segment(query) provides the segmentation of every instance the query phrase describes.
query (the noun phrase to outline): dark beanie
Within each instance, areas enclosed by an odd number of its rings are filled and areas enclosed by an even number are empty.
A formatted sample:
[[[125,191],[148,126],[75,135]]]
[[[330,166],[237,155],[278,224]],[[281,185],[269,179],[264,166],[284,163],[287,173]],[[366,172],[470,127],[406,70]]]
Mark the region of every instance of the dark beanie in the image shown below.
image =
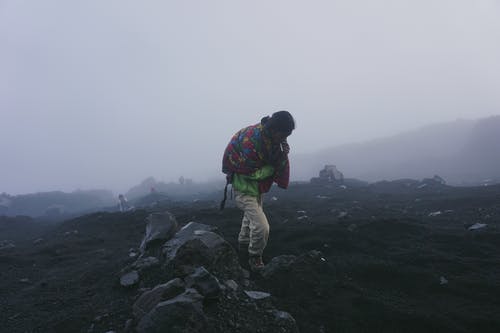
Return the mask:
[[[293,116],[287,111],[279,111],[272,114],[272,116],[267,120],[269,128],[275,131],[290,134],[295,128],[295,122]]]

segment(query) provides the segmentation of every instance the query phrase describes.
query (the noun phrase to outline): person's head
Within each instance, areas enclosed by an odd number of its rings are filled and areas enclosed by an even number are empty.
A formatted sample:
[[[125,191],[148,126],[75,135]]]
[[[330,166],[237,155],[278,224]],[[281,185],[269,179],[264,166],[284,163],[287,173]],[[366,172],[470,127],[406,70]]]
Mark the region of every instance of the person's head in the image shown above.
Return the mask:
[[[281,141],[287,138],[292,132],[295,128],[295,122],[293,116],[287,111],[279,111],[274,113],[273,113],[271,117],[267,117],[263,118],[262,122],[267,130],[275,141]]]

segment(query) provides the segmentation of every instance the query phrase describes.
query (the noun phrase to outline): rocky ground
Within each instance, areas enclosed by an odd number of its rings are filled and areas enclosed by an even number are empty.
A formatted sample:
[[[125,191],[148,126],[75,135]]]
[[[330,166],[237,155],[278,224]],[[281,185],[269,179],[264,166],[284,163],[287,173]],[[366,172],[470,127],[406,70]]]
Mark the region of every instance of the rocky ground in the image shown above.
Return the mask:
[[[271,237],[263,259],[273,270],[264,275],[236,276],[234,290],[216,267],[206,268],[220,280],[223,290],[213,297],[204,294],[200,302],[208,330],[216,332],[294,332],[293,325],[277,325],[277,320],[289,320],[287,313],[293,318],[299,332],[500,332],[500,186],[461,188],[407,180],[367,185],[294,184],[286,191],[275,189],[266,196],[266,210],[271,226]],[[142,276],[140,282],[129,287],[120,285],[120,279],[137,259],[150,213],[170,211],[180,227],[191,221],[217,227],[215,232],[235,248],[241,214],[230,200],[224,212],[217,211],[221,192],[194,202],[156,202],[132,212],[122,213],[101,212],[83,216],[55,225],[38,223],[28,218],[0,218],[0,332],[124,332],[127,321],[132,329],[140,326],[132,308],[139,297],[152,288],[178,277],[187,287],[193,271],[180,272],[164,266],[158,266]],[[260,302],[245,295],[244,290],[257,290],[271,295]]]

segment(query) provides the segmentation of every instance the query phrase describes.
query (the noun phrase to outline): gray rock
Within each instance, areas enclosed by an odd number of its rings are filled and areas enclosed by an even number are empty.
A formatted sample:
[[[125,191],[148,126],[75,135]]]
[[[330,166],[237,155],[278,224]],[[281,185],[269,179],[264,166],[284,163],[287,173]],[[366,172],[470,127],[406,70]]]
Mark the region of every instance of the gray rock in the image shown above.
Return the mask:
[[[124,327],[124,333],[133,333],[133,321],[134,323],[133,319],[128,319],[125,324]]]
[[[140,248],[141,252],[144,253],[148,251],[152,252],[153,254],[157,254],[155,250],[161,246],[162,244],[173,236],[177,230],[178,224],[174,216],[169,212],[164,212],[162,213],[154,213],[150,214],[147,218],[148,223],[147,223],[145,235],[141,243]]]
[[[230,279],[225,281],[225,285],[233,291],[237,291],[238,287],[238,285],[234,280]]]
[[[268,278],[274,275],[278,272],[284,270],[286,270],[292,266],[295,262],[297,257],[293,255],[280,255],[282,256],[275,257],[267,264],[261,272],[261,274],[264,278]]]
[[[202,303],[203,297],[195,289],[187,289],[185,292],[172,299],[159,303],[147,314],[140,320],[136,329],[138,333],[160,333],[164,332],[175,333],[190,333],[205,332],[207,327],[207,319],[202,308]]]
[[[163,249],[162,251],[165,256],[167,260],[172,260],[175,256],[177,251],[186,241],[194,239],[199,238],[206,233],[200,233],[200,231],[211,231],[216,229],[210,226],[194,222],[189,222],[175,234],[173,238],[168,241],[163,245]]]
[[[274,315],[275,320],[275,324],[281,329],[278,331],[289,332],[298,332],[298,328],[296,324],[296,322],[292,315],[287,312],[283,311],[276,310],[272,310],[269,312],[273,315]]]
[[[138,272],[134,270],[124,275],[120,278],[120,284],[124,287],[130,287],[136,285],[139,281],[139,276]]]
[[[287,312],[283,311],[273,311],[273,315],[274,314],[276,319],[280,321],[281,320],[289,320],[295,322],[294,318]]]
[[[190,275],[185,278],[186,286],[195,288],[200,294],[208,298],[213,298],[218,296],[221,291],[221,287],[217,278],[212,275],[203,267],[198,267],[193,274]]]
[[[470,231],[477,230],[487,227],[487,224],[483,223],[476,223],[472,225],[467,229]]]
[[[257,291],[250,291],[244,290],[245,294],[250,298],[256,300],[261,300],[267,298],[271,296],[271,294],[265,292]]]
[[[175,276],[185,276],[194,273],[196,267],[204,266],[206,269],[219,278],[226,279],[239,279],[243,274],[240,267],[237,254],[230,244],[217,234],[213,232],[209,231],[213,227],[191,222],[174,236],[173,238],[165,243],[162,250],[165,261],[165,265],[174,267]]]
[[[346,218],[348,215],[348,213],[344,211],[343,211],[339,213],[337,217],[337,218],[342,219]]]
[[[161,302],[175,297],[179,295],[185,291],[185,286],[183,280],[176,278],[171,280],[164,284],[159,285],[153,288],[152,290],[144,292],[136,301],[133,306],[133,313],[136,318],[141,318],[152,310],[157,304]]]
[[[295,270],[302,270],[313,269],[314,266],[319,264],[323,265],[326,261],[321,252],[316,250],[311,250],[299,256],[289,255],[283,255],[273,258],[264,268],[261,272],[261,276],[266,279],[274,279],[281,275],[291,274]]]
[[[39,244],[44,242],[44,239],[43,238],[39,238],[33,241],[34,246],[35,245]]]
[[[9,240],[3,240],[1,241],[0,242],[0,250],[6,250],[10,249],[15,248],[15,243]]]
[[[140,258],[135,262],[131,265],[132,268],[139,271],[142,271],[159,265],[159,259],[155,257],[142,257],[144,258]]]

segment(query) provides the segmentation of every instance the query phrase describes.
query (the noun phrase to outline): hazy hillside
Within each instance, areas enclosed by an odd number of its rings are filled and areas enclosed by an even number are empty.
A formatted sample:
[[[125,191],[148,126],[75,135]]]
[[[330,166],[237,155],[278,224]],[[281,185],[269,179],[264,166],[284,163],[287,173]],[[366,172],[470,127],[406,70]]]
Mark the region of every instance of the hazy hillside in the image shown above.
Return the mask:
[[[307,180],[311,177],[317,175],[319,169],[326,164],[335,164],[346,177],[352,177],[370,181],[375,181],[383,179],[414,178],[418,179],[438,174],[450,183],[457,184],[472,184],[488,179],[500,179],[500,149],[497,143],[500,142],[500,116],[496,116],[477,120],[458,120],[454,122],[431,125],[414,131],[367,142],[338,146],[318,151],[315,153],[293,156],[293,178],[300,180]]]
[[[59,191],[45,192],[12,196],[5,193],[0,194],[0,215],[12,216],[21,215],[25,215],[35,217],[41,216],[58,217],[62,217],[67,214],[82,213],[92,210],[102,209],[103,207],[116,204],[116,200],[113,196],[112,192],[105,190],[94,190],[82,191],[78,190],[70,193],[67,193]]]
[[[173,200],[189,200],[200,199],[207,195],[219,190],[223,189],[225,182],[225,178],[221,173],[220,180],[200,183],[188,178],[187,179],[181,178],[177,184],[172,182],[168,183],[158,181],[153,177],[148,177],[139,184],[131,188],[125,195],[130,200],[135,200],[152,194],[170,198]]]

